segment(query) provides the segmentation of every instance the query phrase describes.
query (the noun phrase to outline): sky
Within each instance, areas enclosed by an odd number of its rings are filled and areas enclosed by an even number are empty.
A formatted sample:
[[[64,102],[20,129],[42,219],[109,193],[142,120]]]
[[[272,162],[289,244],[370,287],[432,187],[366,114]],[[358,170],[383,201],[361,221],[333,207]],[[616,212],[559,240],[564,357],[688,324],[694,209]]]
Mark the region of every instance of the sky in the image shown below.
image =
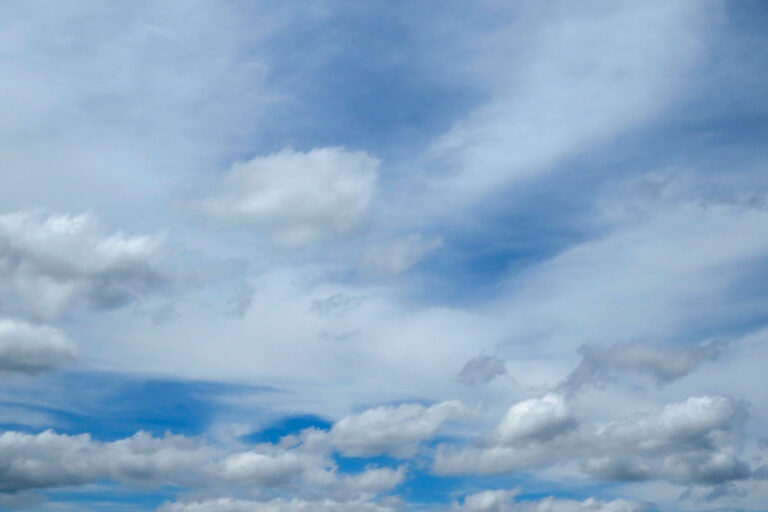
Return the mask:
[[[0,510],[42,512],[768,512],[768,4],[760,0],[534,1],[341,0],[177,1],[17,0],[0,8]]]

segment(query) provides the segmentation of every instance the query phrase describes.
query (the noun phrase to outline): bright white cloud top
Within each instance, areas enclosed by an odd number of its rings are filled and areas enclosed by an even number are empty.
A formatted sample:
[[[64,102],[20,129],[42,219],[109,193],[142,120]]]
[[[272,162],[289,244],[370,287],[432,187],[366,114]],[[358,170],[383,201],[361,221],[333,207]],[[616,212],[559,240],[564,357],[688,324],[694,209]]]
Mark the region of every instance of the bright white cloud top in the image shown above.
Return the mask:
[[[768,398],[765,373],[768,358],[768,185],[765,150],[768,139],[768,11],[760,1],[443,1],[153,2],[11,1],[0,10],[0,464],[0,510],[174,512],[768,512]]]

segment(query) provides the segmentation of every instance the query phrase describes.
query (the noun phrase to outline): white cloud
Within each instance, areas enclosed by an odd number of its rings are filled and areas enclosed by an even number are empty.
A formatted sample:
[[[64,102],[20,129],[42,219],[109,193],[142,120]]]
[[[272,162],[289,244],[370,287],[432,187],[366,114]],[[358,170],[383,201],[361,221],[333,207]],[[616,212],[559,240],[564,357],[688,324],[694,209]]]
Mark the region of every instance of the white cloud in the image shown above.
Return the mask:
[[[400,457],[413,455],[419,443],[432,438],[446,421],[466,414],[467,410],[460,402],[448,401],[427,407],[417,404],[407,404],[396,406],[383,406],[367,410],[359,414],[343,418],[335,423],[328,434],[331,444],[346,455],[362,456],[386,453]]]
[[[739,426],[746,413],[742,404],[723,397],[693,397],[683,402],[668,404],[660,413],[601,424],[576,423],[560,397],[548,395],[543,398],[521,402],[513,406],[494,432],[482,439],[477,446],[462,449],[442,444],[438,449],[434,463],[435,472],[442,474],[482,473],[503,473],[577,462],[582,472],[594,478],[610,481],[633,481],[659,479],[685,484],[715,485],[749,478],[752,470],[740,456],[738,440],[744,438]]]
[[[76,346],[64,333],[52,327],[35,325],[19,320],[9,319],[0,319],[0,372],[16,372],[35,373],[57,367],[69,361],[75,357],[77,351]]]
[[[58,215],[26,211],[0,215],[0,293],[5,302],[5,308],[45,318],[55,317],[77,298],[85,298],[93,307],[104,308],[122,304],[164,284],[165,279],[152,265],[163,239],[157,236],[129,235],[119,232],[107,235],[92,214]]]
[[[361,224],[367,215],[376,191],[379,161],[362,151],[350,151],[340,147],[326,147],[304,153],[288,149],[266,156],[255,157],[249,161],[236,163],[227,173],[219,193],[196,204],[199,211],[210,218],[228,222],[248,225],[267,232],[275,243],[285,246],[300,246],[346,233]]]
[[[562,396],[551,393],[541,398],[522,401],[512,406],[498,425],[493,435],[494,441],[499,444],[512,444],[516,442],[539,441],[547,441],[577,426],[577,419]]]
[[[280,498],[269,501],[257,501],[227,498],[220,498],[212,500],[189,502],[167,503],[158,508],[158,512],[394,512],[396,508],[367,501],[337,501],[329,499],[312,501],[297,499],[284,499]]]
[[[502,512],[510,510],[510,501],[520,492],[517,490],[506,490],[501,489],[497,490],[487,490],[465,496],[462,505],[454,504],[453,509],[457,511],[466,512]]]
[[[487,490],[466,496],[461,504],[455,503],[452,509],[458,512],[641,512],[649,509],[643,504],[622,499],[608,500],[601,500],[593,498],[588,498],[582,501],[562,498],[548,497],[538,500],[530,500],[513,502],[514,497],[519,494],[519,490]]]

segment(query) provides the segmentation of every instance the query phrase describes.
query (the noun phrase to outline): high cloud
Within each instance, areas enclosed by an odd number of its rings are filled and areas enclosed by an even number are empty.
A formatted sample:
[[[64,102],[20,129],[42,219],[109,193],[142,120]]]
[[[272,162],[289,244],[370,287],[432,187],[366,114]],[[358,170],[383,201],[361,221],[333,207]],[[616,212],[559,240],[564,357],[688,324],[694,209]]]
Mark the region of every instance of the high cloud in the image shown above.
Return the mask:
[[[310,150],[305,153],[287,149],[271,155],[255,157],[249,161],[236,163],[227,173],[219,193],[196,204],[199,211],[211,218],[230,223],[243,224],[267,232],[275,244],[286,246],[300,246],[346,233],[361,224],[367,215],[375,194],[379,161],[362,151],[350,151],[339,146]]]

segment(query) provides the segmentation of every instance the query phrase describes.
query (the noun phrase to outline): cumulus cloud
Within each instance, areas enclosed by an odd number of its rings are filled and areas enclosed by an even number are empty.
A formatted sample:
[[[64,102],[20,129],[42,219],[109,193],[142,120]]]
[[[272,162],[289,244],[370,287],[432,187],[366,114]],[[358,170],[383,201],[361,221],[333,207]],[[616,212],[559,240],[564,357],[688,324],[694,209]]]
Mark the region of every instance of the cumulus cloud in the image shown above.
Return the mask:
[[[647,374],[660,385],[680,379],[696,369],[701,364],[706,361],[711,361],[719,357],[728,344],[723,341],[713,341],[698,346],[676,347],[634,342],[622,343],[609,346],[593,345],[582,345],[578,350],[582,358],[581,363],[565,380],[561,386],[566,389],[575,390],[587,385],[597,385],[613,379],[618,375],[629,373]]]
[[[236,163],[227,173],[218,194],[196,203],[196,208],[203,214],[213,219],[250,226],[267,232],[274,243],[284,246],[300,246],[346,233],[361,224],[367,215],[376,191],[379,161],[362,151],[350,151],[341,147],[313,149],[307,153],[286,149],[272,155],[255,157],[249,161]]]
[[[465,496],[462,504],[455,503],[452,508],[457,511],[464,512],[502,512],[509,510],[511,499],[520,492],[517,490],[508,490],[501,489],[497,490],[486,490]]]
[[[742,403],[723,397],[693,397],[683,402],[668,404],[659,413],[601,424],[576,423],[562,397],[550,394],[540,399],[527,400],[512,406],[494,432],[482,438],[475,447],[462,448],[440,445],[434,463],[435,472],[445,474],[478,473],[501,473],[576,462],[584,473],[598,479],[612,481],[627,481],[661,479],[683,484],[715,485],[751,477],[751,469],[738,452],[739,427],[746,414]]]
[[[167,503],[158,508],[156,512],[291,512],[394,512],[396,508],[369,501],[338,501],[330,499],[317,500],[313,501],[298,499],[286,499],[280,498],[269,501],[257,501],[227,498],[221,498],[212,500],[188,502]]]
[[[362,413],[344,418],[335,423],[327,434],[329,442],[344,455],[361,456],[381,454],[385,453],[399,457],[406,457],[414,454],[419,443],[432,438],[446,421],[466,414],[467,410],[459,401],[447,401],[428,407],[417,404],[405,404],[397,406],[383,406],[367,410]]]
[[[164,278],[152,264],[163,240],[158,236],[130,235],[119,232],[107,235],[92,214],[64,215],[24,211],[0,215],[0,293],[7,309],[19,309],[23,312],[45,318],[55,317],[76,298],[83,297],[94,307],[107,308],[123,304],[163,284]]]
[[[406,474],[406,467],[393,468],[369,467],[358,473],[340,473],[326,451],[300,445],[284,445],[261,444],[247,450],[229,451],[211,446],[205,440],[167,434],[163,437],[154,437],[144,432],[112,442],[95,441],[88,434],[66,435],[48,431],[37,434],[7,431],[0,434],[0,494],[90,483],[105,479],[154,485],[172,484],[210,488],[225,488],[246,486],[255,490],[267,488],[286,488],[292,485],[300,485],[319,494],[352,500],[362,496],[372,496],[391,489],[403,481]]]
[[[642,504],[621,499],[609,500],[600,500],[593,498],[588,498],[583,501],[551,497],[547,497],[540,500],[529,500],[517,502],[513,502],[514,497],[519,494],[519,490],[487,490],[466,496],[461,504],[455,503],[451,510],[458,512],[641,512],[649,509]]]
[[[530,441],[547,441],[577,426],[577,418],[566,403],[562,396],[550,393],[541,398],[522,401],[512,406],[498,425],[493,435],[495,442],[502,445]]]
[[[457,380],[461,383],[467,385],[472,385],[489,382],[495,378],[506,373],[506,365],[504,361],[497,356],[487,355],[480,355],[468,361],[457,376]]]
[[[119,480],[153,482],[178,481],[181,476],[204,464],[211,455],[211,450],[187,438],[169,435],[162,438],[156,438],[141,432],[132,437],[106,443],[95,441],[87,434],[71,436],[47,431],[37,434],[7,431],[0,434],[0,473],[3,477],[0,481],[0,492],[15,492],[21,490],[83,484],[107,478]]]
[[[55,368],[73,359],[76,354],[76,345],[61,331],[52,327],[35,325],[23,321],[11,319],[0,319],[0,372],[15,372],[34,373]]]
[[[415,234],[398,238],[382,243],[373,244],[365,249],[362,262],[364,268],[373,273],[385,275],[397,275],[409,270],[427,255],[441,246],[443,242],[440,237],[428,238]]]

